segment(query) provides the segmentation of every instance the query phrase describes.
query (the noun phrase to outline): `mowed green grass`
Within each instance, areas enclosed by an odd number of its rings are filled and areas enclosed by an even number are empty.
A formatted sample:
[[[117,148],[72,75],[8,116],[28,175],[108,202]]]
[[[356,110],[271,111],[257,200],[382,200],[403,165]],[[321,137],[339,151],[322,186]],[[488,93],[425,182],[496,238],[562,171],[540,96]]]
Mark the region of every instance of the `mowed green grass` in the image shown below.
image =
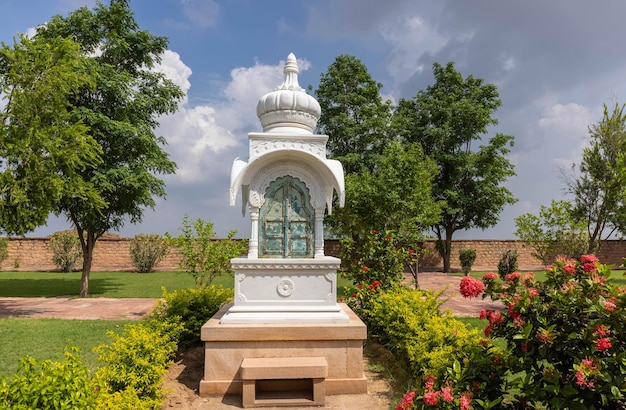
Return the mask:
[[[78,356],[82,359],[83,363],[94,370],[98,367],[97,354],[92,351],[93,347],[102,344],[108,344],[113,340],[107,334],[107,329],[117,333],[122,331],[124,325],[131,321],[84,320],[40,319],[28,318],[2,318],[0,322],[0,377],[14,374],[18,366],[19,358],[27,355],[39,360],[50,359],[56,361],[62,361],[64,357],[64,348],[70,344],[79,348]]]
[[[146,273],[124,272],[91,272],[89,282],[89,297],[128,298],[157,298],[162,296],[162,287],[166,288],[168,292],[184,288],[195,287],[194,277],[185,272],[156,272]],[[0,272],[0,297],[38,297],[79,296],[81,272],[64,273],[56,272]],[[218,278],[214,283],[233,288],[234,278],[231,276]]]

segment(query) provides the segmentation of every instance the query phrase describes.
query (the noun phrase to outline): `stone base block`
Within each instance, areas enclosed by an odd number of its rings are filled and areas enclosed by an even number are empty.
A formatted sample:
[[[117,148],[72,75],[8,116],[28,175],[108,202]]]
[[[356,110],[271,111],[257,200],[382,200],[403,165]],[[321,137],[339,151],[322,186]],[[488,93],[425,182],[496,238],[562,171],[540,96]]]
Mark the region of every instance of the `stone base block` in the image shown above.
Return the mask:
[[[367,335],[366,326],[345,304],[339,304],[350,320],[345,323],[320,323],[250,324],[226,324],[220,323],[221,318],[231,305],[224,307],[201,328],[201,339],[205,344],[205,361],[204,376],[200,383],[199,391],[201,396],[222,396],[228,394],[239,394],[243,392],[244,378],[250,370],[241,370],[244,360],[250,358],[287,358],[290,363],[299,358],[303,358],[303,367],[310,358],[324,359],[328,366],[326,376],[321,379],[317,373],[304,377],[318,383],[318,390],[322,385],[326,395],[343,394],[361,394],[367,392],[367,380],[363,372],[363,343]],[[282,372],[289,372],[283,368]]]

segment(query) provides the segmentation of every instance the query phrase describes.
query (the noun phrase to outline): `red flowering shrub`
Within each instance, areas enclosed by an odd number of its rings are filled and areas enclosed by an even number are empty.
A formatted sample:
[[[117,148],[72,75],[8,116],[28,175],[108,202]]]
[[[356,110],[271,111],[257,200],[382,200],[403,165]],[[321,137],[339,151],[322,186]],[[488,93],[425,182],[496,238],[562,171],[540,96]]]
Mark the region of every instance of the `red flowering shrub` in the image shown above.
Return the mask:
[[[403,279],[404,264],[408,257],[408,251],[401,247],[395,237],[394,233],[390,231],[381,232],[373,229],[360,239],[346,238],[341,241],[342,249],[341,257],[342,261],[341,275],[357,283],[370,284],[374,281],[378,281],[383,288],[391,288],[401,283]]]
[[[483,276],[484,295],[503,302],[505,309],[499,312],[486,310],[479,316],[490,320],[484,334],[506,341],[510,354],[501,364],[508,370],[501,382],[502,408],[530,408],[619,409],[626,408],[626,337],[626,295],[623,289],[610,285],[610,267],[600,264],[594,255],[583,255],[578,261],[560,257],[554,264],[547,267],[547,279],[539,283],[531,275],[515,272],[500,280],[489,274]],[[465,294],[476,294],[478,287],[473,284],[465,284]],[[481,397],[474,395],[475,401]]]

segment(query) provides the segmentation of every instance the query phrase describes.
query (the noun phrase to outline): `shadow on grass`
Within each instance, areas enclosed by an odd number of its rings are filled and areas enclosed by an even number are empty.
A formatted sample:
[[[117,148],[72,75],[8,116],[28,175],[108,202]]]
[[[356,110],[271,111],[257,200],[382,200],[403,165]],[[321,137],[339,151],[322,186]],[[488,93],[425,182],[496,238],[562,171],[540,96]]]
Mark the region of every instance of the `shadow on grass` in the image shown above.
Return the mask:
[[[0,297],[47,297],[70,296],[78,296],[80,291],[80,277],[70,276],[61,276],[69,274],[59,274],[59,278],[12,278],[0,279]],[[121,289],[124,283],[110,278],[95,278],[91,277],[89,281],[89,297],[101,297],[106,294]]]

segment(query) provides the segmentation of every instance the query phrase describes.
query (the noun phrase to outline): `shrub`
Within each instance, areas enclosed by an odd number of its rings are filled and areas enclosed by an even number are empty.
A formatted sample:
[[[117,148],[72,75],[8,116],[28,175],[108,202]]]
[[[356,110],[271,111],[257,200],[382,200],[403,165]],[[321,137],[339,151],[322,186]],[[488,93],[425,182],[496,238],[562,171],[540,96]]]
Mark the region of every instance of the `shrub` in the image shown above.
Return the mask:
[[[0,237],[0,266],[8,257],[8,242],[9,242],[8,238],[4,237]]]
[[[490,320],[485,333],[506,341],[511,354],[507,362],[508,376],[502,390],[503,403],[513,407],[590,409],[625,408],[626,378],[626,293],[624,289],[610,285],[610,267],[600,264],[594,255],[584,255],[578,260],[558,258],[553,265],[547,267],[547,276],[544,282],[535,281],[532,274],[511,273],[502,280],[492,273],[487,273],[483,279],[486,286],[485,294],[504,303],[506,310],[501,312],[483,311],[480,315]]]
[[[414,290],[404,287],[391,290],[381,290],[371,299],[369,308],[370,332],[379,335],[381,342],[390,348],[397,356],[398,360],[408,364],[413,380],[421,380],[426,374],[441,378],[446,374],[447,368],[452,366],[456,359],[476,370],[488,368],[491,372],[491,363],[486,361],[485,347],[480,344],[482,337],[477,329],[470,330],[461,322],[457,320],[448,312],[441,313],[441,292]]]
[[[233,273],[230,267],[230,260],[241,255],[245,250],[247,245],[245,241],[234,240],[235,230],[229,232],[227,239],[215,240],[214,223],[200,219],[190,221],[189,216],[185,214],[181,228],[182,234],[175,238],[166,233],[166,235],[172,244],[181,250],[181,260],[179,266],[182,270],[193,275],[198,286],[210,286],[214,279],[221,275]]]
[[[160,321],[174,321],[179,323],[182,327],[181,334],[179,340],[180,346],[188,346],[198,342],[201,328],[218,310],[233,298],[233,290],[211,285],[205,288],[198,288],[182,289],[169,293],[163,288],[163,299],[158,301],[156,306],[151,314],[151,318]]]
[[[402,282],[403,278],[404,264],[408,257],[408,251],[401,247],[392,231],[381,232],[377,230],[372,230],[363,237],[357,240],[350,238],[341,240],[342,250],[341,258],[342,262],[341,274],[355,283],[368,284],[378,280],[384,289],[391,288]]]
[[[164,238],[156,234],[137,234],[130,241],[130,252],[133,265],[139,272],[143,273],[152,272],[157,264],[169,253],[169,244],[166,238]]]
[[[100,388],[108,395],[128,396],[132,398],[135,394],[149,408],[158,409],[163,399],[161,380],[172,360],[173,356],[177,349],[177,341],[181,327],[170,322],[162,323],[151,320],[126,325],[122,334],[108,333],[113,340],[111,344],[98,346],[94,348],[104,366],[98,369],[97,377],[101,384]]]
[[[498,273],[500,278],[504,279],[506,275],[512,273],[517,270],[518,266],[517,260],[518,256],[517,251],[513,249],[508,249],[503,252],[499,261],[498,266]]]
[[[465,276],[468,276],[476,259],[476,249],[461,249],[459,252],[459,260],[463,271]]]
[[[61,231],[53,234],[50,239],[50,246],[53,253],[53,263],[63,272],[69,272],[73,271],[77,263],[82,257],[82,248],[78,237],[75,233],[68,231]]]
[[[46,360],[40,362],[29,356],[20,359],[17,372],[10,380],[0,378],[0,408],[7,409],[90,409],[94,408],[97,390],[97,386],[92,379],[89,370],[77,356],[77,347],[68,347],[65,351],[65,359],[61,362]]]

